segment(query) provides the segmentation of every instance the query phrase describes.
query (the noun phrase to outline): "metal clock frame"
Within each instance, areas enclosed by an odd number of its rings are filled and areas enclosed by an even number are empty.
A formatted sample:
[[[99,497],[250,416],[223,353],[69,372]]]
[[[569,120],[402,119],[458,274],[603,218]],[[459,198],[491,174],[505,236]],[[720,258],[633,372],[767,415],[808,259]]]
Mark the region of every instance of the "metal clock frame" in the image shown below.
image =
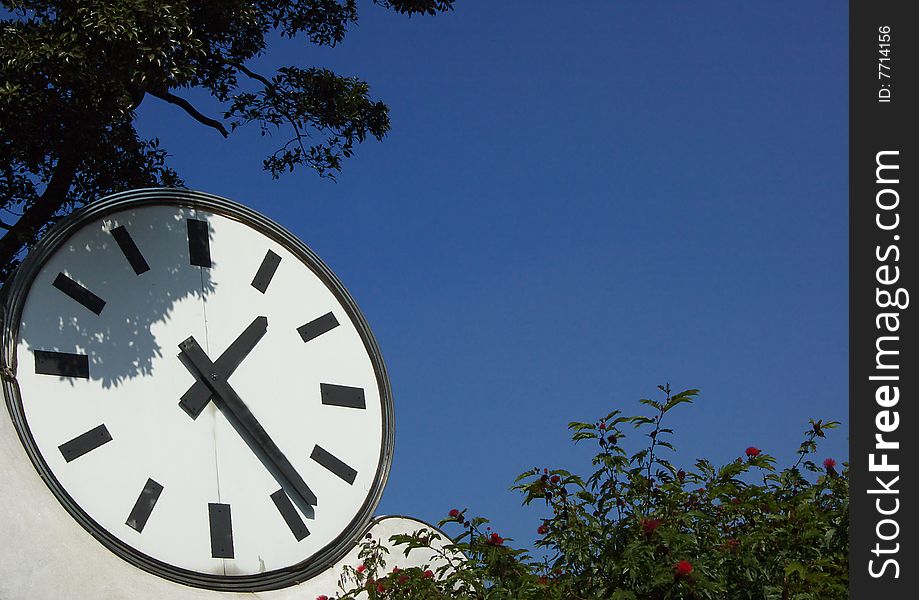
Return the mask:
[[[215,195],[189,190],[160,188],[129,191],[108,196],[77,211],[54,226],[28,254],[13,278],[0,292],[3,309],[0,354],[3,393],[9,413],[23,446],[37,471],[57,499],[73,518],[106,548],[133,565],[168,580],[196,587],[220,591],[246,592],[267,591],[291,586],[310,579],[333,565],[349,551],[366,530],[380,501],[391,467],[394,444],[393,404],[390,383],[379,348],[366,320],[344,286],[320,258],[295,236],[270,219],[238,203]],[[48,259],[75,233],[83,227],[112,213],[133,208],[163,205],[206,210],[247,225],[286,247],[316,275],[337,298],[354,324],[372,361],[382,404],[382,445],[376,473],[369,495],[359,511],[338,537],[314,554],[311,558],[290,567],[258,574],[229,576],[205,574],[173,566],[144,554],[119,539],[101,526],[78,505],[58,481],[39,452],[25,418],[17,379],[16,353],[22,311],[33,281]]]

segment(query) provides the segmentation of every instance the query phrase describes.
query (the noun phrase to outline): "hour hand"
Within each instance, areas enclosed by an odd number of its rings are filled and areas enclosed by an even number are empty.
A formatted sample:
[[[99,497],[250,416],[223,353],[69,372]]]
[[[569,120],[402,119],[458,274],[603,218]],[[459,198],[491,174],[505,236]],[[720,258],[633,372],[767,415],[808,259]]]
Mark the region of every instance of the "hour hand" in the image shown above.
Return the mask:
[[[194,338],[190,337],[180,344],[181,356],[195,373],[207,386],[219,402],[218,407],[224,412],[239,434],[294,502],[305,512],[311,511],[309,507],[317,505],[317,498],[235,391],[219,373],[216,364],[212,362]]]
[[[243,331],[215,362],[215,371],[226,380],[246,357],[265,334],[267,330],[268,322],[267,317],[259,316]],[[201,380],[197,380],[182,396],[179,405],[192,419],[196,419],[210,400],[212,395],[211,389]]]

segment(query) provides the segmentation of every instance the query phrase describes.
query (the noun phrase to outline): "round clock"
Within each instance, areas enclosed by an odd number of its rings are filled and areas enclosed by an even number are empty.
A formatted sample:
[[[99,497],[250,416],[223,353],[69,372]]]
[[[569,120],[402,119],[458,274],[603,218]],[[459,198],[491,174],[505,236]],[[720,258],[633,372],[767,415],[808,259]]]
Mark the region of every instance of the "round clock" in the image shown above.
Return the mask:
[[[91,205],[57,225],[29,255],[7,290],[3,348],[5,397],[14,425],[34,466],[65,509],[105,547],[136,566],[173,581],[216,590],[253,591],[281,588],[309,579],[345,554],[365,529],[379,501],[389,470],[393,445],[392,399],[385,368],[368,324],[339,280],[306,246],[281,227],[241,205],[203,193],[175,190],[144,190],[112,196]]]

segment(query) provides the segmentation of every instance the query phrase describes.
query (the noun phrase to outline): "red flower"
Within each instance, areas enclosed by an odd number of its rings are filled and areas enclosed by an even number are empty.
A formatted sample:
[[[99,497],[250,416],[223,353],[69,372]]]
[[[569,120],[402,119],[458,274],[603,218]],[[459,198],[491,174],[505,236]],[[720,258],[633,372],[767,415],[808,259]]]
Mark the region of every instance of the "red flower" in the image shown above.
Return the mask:
[[[683,577],[687,576],[692,573],[693,569],[692,565],[689,561],[685,560],[681,560],[674,566],[677,577]]]
[[[661,519],[641,519],[641,526],[643,530],[646,535],[650,535],[661,525],[662,521]]]
[[[398,573],[400,570],[401,569],[397,566],[394,566],[392,570],[393,573]]]
[[[356,568],[356,572],[359,573],[363,573],[366,569],[366,567],[363,563]]]
[[[604,430],[606,429],[606,424],[601,422],[599,426],[599,429]]]
[[[550,481],[552,484],[556,484],[560,481],[560,477],[557,475],[552,475],[550,479]]]
[[[546,585],[548,584],[548,580],[545,576],[541,576],[540,578],[539,576],[538,583],[540,585]]]
[[[544,524],[537,529],[537,533],[541,535],[545,535],[548,531],[548,527]]]
[[[497,546],[503,545],[504,539],[496,533],[492,533],[489,538],[488,543]]]
[[[754,457],[758,456],[761,452],[762,451],[758,448],[752,446],[747,448],[745,452],[747,457],[753,458]]]
[[[835,468],[836,464],[836,461],[832,458],[827,458],[823,461],[823,465],[827,470]]]
[[[398,582],[399,584],[403,584],[407,582],[409,580],[409,576],[407,575],[400,575],[398,578]]]
[[[317,596],[316,600],[329,600],[327,595],[322,594],[324,595],[321,595]]]
[[[383,584],[382,583],[378,583],[377,586],[377,592],[381,594],[385,592],[385,588]]]
[[[433,578],[434,576],[434,574],[432,570],[429,569],[424,571],[423,576],[425,578]]]
[[[451,518],[455,518],[459,517],[460,513],[460,511],[459,510],[454,508],[450,510],[448,514]]]

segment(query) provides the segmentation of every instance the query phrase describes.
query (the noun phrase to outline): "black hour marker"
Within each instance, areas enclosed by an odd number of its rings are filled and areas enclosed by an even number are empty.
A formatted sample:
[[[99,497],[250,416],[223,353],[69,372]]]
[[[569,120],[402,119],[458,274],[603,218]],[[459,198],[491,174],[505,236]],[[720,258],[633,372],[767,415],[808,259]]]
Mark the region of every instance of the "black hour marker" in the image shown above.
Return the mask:
[[[251,284],[257,290],[264,294],[274,275],[282,258],[272,251],[268,250]]]
[[[307,342],[337,327],[339,323],[333,313],[329,312],[299,327],[297,330],[304,342]]]
[[[319,464],[352,486],[357,475],[356,471],[345,463],[318,445],[315,445],[310,458]]]
[[[66,462],[70,462],[99,447],[112,440],[111,436],[104,424],[90,430],[59,446],[59,448]]]
[[[364,391],[362,388],[331,384],[320,383],[322,404],[349,408],[366,409]]]
[[[89,378],[89,363],[87,355],[36,350],[34,353],[35,359],[35,370],[36,374],[54,375],[64,377]]]
[[[232,532],[230,504],[208,503],[212,558],[234,558],[233,539]]]
[[[124,226],[119,226],[111,230],[111,234],[136,274],[139,275],[151,269],[138,248],[127,230]]]
[[[206,221],[194,219],[187,219],[187,230],[190,261],[192,265],[210,268],[212,266],[209,245],[209,233],[208,224]]]
[[[141,533],[163,489],[162,485],[153,480],[148,478],[125,524]]]
[[[59,273],[55,279],[52,285],[76,301],[95,314],[99,316],[105,305],[105,301],[100,298],[78,283],[62,273]]]
[[[280,489],[270,496],[287,525],[295,537],[298,542],[311,534],[299,515],[296,511],[291,501],[283,490],[284,489]]]

